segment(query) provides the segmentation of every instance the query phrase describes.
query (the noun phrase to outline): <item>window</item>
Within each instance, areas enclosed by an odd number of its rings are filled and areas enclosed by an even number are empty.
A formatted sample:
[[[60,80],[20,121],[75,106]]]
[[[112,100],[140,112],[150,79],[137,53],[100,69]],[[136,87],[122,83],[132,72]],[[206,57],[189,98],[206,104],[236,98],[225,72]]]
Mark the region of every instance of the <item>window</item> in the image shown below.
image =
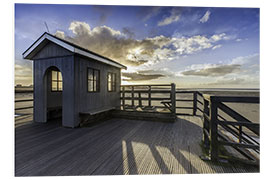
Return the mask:
[[[108,73],[108,78],[107,76],[108,80],[107,78],[108,82],[108,91],[111,92],[116,91],[116,74],[114,73]]]
[[[60,71],[58,71],[52,70],[51,72],[52,82],[51,87],[51,91],[52,91],[56,92],[61,91],[63,90],[62,83],[62,75]]]
[[[100,73],[99,70],[94,69],[90,68],[88,68],[88,92],[99,92]]]

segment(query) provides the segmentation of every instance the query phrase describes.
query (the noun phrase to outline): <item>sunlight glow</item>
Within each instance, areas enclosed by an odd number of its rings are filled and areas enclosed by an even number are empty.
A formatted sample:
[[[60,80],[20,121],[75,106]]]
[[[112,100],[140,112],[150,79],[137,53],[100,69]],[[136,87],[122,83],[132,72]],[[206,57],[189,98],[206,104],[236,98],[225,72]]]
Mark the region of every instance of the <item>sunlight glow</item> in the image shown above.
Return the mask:
[[[131,142],[134,156],[136,157],[135,160],[136,166],[139,174],[149,174],[151,173],[147,170],[151,169],[152,166],[155,166],[154,170],[155,169],[158,169],[158,172],[153,173],[156,174],[161,172],[161,171],[157,163],[155,158],[154,157],[150,148],[147,144],[135,142]],[[137,150],[135,149],[139,150],[143,150],[146,152],[142,154],[140,154],[140,156],[138,156],[135,155],[139,153],[135,151]],[[145,164],[149,166],[147,168],[146,169]],[[141,156],[144,156],[140,158],[139,157]],[[150,166],[148,165],[152,165]]]
[[[166,165],[172,174],[179,173],[180,170],[181,172],[182,173],[187,173],[187,171],[183,168],[182,164],[178,162],[178,161],[168,148],[159,146],[156,146],[156,148],[160,155],[161,157],[163,154],[163,160]]]

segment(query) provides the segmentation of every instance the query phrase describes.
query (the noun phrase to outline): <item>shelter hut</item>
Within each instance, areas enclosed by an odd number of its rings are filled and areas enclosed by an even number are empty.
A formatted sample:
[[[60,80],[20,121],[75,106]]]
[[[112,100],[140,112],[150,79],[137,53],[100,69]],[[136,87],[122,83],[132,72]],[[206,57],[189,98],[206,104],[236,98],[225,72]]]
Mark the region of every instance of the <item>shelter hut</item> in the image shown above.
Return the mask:
[[[75,128],[81,124],[80,114],[88,114],[92,115],[111,110],[120,108],[120,95],[121,69],[127,69],[124,65],[74,44],[45,32],[23,53],[23,58],[26,59],[33,60],[34,97],[34,122],[47,122],[48,118],[60,112],[62,117],[62,126]]]

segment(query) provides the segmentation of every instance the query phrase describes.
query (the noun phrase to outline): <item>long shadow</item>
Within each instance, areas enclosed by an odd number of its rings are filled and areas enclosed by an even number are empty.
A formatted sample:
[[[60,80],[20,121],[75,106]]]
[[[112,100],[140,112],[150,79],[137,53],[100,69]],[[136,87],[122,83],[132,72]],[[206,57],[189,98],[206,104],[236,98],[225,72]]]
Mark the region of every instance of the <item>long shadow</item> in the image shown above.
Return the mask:
[[[160,169],[163,174],[171,174],[171,173],[168,168],[163,159],[160,155],[158,151],[155,149],[157,148],[151,147],[151,151],[155,159],[155,160],[157,163]]]
[[[138,170],[136,164],[135,157],[133,149],[131,142],[132,141],[126,141],[126,145],[128,154],[128,165],[129,173],[132,174],[138,174]]]
[[[138,170],[136,166],[133,165],[135,161],[135,157],[131,143],[132,141],[147,144],[150,149],[154,158],[154,159],[157,163],[159,167],[159,168],[163,174],[171,174],[169,167],[166,164],[163,158],[159,152],[157,151],[156,146],[160,146],[168,149],[178,162],[184,168],[187,173],[198,173],[198,172],[195,167],[191,164],[190,160],[185,157],[180,151],[180,149],[187,149],[187,153],[191,153],[188,148],[188,142],[186,145],[176,141],[175,139],[178,134],[179,136],[179,133],[174,132],[172,136],[167,134],[168,133],[173,133],[168,131],[183,131],[183,128],[198,129],[202,128],[201,127],[189,121],[184,119],[180,119],[181,123],[185,126],[179,129],[176,127],[172,127],[176,124],[170,124],[159,122],[154,122],[157,123],[166,128],[163,128],[162,132],[158,133],[158,136],[162,136],[161,139],[152,135],[153,131],[149,132],[148,137],[143,137],[143,135],[139,134],[133,139],[126,140],[127,151],[128,155],[128,162],[130,173],[131,174],[138,174]],[[187,133],[181,133],[181,135],[186,136],[190,135]],[[190,139],[187,136],[186,139]],[[153,137],[154,138],[149,138],[149,137]]]
[[[185,170],[185,171],[189,173],[189,174],[192,173],[198,174],[198,172],[191,163],[191,161],[186,158],[179,150],[178,153],[172,150],[170,150],[170,151],[175,158],[177,159],[178,163],[182,165],[182,166]],[[186,164],[189,166],[184,165]],[[190,153],[189,151],[188,153]]]

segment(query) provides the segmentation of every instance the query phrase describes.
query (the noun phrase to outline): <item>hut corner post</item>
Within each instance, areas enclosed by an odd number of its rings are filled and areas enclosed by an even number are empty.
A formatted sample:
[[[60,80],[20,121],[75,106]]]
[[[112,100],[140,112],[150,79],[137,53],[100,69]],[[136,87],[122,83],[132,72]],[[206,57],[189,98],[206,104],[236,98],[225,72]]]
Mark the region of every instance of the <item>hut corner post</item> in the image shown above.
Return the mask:
[[[176,87],[174,83],[171,83],[171,101],[172,107],[171,108],[173,115],[176,115]]]
[[[210,140],[211,138],[210,147],[210,152],[211,160],[215,161],[218,160],[218,137],[217,120],[217,103],[218,103],[214,97],[212,96],[211,95],[209,104],[210,108]]]

